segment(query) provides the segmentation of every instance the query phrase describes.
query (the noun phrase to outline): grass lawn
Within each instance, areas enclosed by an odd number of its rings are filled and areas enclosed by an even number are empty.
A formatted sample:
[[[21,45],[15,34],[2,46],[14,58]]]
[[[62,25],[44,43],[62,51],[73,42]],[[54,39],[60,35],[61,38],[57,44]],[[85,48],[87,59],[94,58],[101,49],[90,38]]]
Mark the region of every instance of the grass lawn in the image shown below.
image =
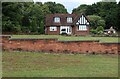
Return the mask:
[[[104,43],[109,42],[107,43],[112,42],[118,43],[116,42],[118,42],[118,38],[116,37],[98,37],[84,36],[76,36],[78,37],[72,36],[68,36],[54,35],[12,35],[12,38],[58,38],[60,40],[69,40],[67,41],[74,40],[100,40],[100,42],[106,42]]]
[[[116,55],[90,55],[78,54],[74,55],[70,54],[54,54],[42,53],[24,52],[3,52],[2,65],[3,63],[3,77],[117,77],[118,75],[118,56]]]

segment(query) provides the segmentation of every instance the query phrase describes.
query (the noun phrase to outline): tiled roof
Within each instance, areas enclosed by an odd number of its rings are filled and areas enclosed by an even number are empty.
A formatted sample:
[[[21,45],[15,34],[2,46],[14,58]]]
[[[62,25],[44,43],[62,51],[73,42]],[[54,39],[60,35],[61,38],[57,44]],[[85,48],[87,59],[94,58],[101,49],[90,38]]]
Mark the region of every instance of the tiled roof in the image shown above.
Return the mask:
[[[57,26],[62,25],[73,25],[73,23],[67,23],[67,17],[72,17],[72,18],[74,22],[74,18],[75,19],[77,15],[75,14],[48,14],[46,17],[45,22],[46,27],[47,26],[54,25],[59,25]],[[54,17],[60,17],[60,23],[55,23],[54,21]]]
[[[78,15],[79,14],[48,14],[46,17],[45,21],[45,25],[48,26],[54,25],[58,26],[63,25],[74,25],[75,23],[76,21],[77,23],[77,21],[82,14]],[[55,23],[54,21],[54,17],[60,17],[60,23]],[[67,17],[72,17],[72,21],[74,21],[71,23],[67,23]],[[89,21],[87,17],[85,18]],[[85,16],[84,13],[83,15]]]

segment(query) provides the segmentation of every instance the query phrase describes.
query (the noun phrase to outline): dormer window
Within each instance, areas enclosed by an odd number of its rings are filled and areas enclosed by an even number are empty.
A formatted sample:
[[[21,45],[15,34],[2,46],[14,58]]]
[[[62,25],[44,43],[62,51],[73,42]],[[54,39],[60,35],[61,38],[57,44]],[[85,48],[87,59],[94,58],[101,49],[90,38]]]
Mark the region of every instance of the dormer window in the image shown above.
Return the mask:
[[[67,17],[67,23],[72,23],[72,17]]]
[[[60,23],[60,17],[54,17],[54,22],[56,23]]]

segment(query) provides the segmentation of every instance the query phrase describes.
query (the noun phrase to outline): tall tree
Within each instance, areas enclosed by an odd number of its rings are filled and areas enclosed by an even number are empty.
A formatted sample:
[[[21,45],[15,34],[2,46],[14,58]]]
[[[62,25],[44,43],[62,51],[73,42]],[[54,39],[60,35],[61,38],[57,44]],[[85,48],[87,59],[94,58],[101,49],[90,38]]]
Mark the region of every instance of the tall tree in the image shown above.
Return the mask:
[[[24,33],[29,33],[34,32],[32,33],[37,33],[41,34],[44,33],[44,25],[45,17],[47,14],[54,13],[67,13],[67,11],[65,7],[61,4],[58,3],[57,5],[55,2],[47,2],[44,4],[43,4],[40,2],[32,3],[34,2],[26,2],[28,3],[20,2],[3,2],[2,5],[2,28],[3,32],[14,32],[21,33],[19,32]]]
[[[117,30],[118,30],[118,26],[120,22],[118,22],[118,20],[119,16],[118,18],[119,12],[118,14],[119,10],[119,7],[118,9],[119,5],[119,4],[116,3],[116,0],[113,1],[115,2],[98,2],[91,5],[85,5],[84,8],[80,6],[83,6],[81,5],[77,8],[73,9],[73,12],[71,13],[75,13],[80,14],[81,11],[85,11],[83,12],[87,15],[96,15],[102,17],[105,21],[105,28],[110,28],[112,26]]]
[[[46,4],[48,6],[50,11],[52,14],[57,13],[68,13],[66,8],[61,4],[60,3],[56,4],[55,2],[45,2],[45,6]]]
[[[84,4],[80,5],[78,8],[74,8],[72,11],[72,13],[76,13],[77,14],[82,13],[86,13],[86,10],[88,6],[89,5]]]
[[[9,3],[4,3],[2,4],[3,8],[2,10],[3,16],[2,15],[3,19],[2,18],[3,26],[2,24],[3,28],[3,32],[5,30],[9,32],[9,31],[13,32],[12,31],[18,32],[16,31],[21,31],[21,27],[19,26],[21,26],[22,12],[22,7],[21,9],[22,4],[20,3],[13,3],[7,2]]]
[[[105,22],[103,18],[102,20],[102,17],[95,15],[89,15],[88,17],[90,21],[90,25],[92,29],[95,29],[99,26],[105,27]]]
[[[118,30],[119,32],[120,30],[120,1],[117,6],[117,12],[116,10],[117,15],[116,18],[117,16],[116,23],[116,27]]]

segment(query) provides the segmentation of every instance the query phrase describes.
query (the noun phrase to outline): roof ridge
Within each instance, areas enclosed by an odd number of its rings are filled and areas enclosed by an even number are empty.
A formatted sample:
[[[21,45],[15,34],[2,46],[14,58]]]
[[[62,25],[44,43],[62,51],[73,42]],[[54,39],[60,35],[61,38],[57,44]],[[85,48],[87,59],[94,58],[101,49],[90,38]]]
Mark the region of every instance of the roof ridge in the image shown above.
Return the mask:
[[[75,14],[63,13],[55,13],[53,14],[46,14],[49,15],[77,15],[79,14]]]

